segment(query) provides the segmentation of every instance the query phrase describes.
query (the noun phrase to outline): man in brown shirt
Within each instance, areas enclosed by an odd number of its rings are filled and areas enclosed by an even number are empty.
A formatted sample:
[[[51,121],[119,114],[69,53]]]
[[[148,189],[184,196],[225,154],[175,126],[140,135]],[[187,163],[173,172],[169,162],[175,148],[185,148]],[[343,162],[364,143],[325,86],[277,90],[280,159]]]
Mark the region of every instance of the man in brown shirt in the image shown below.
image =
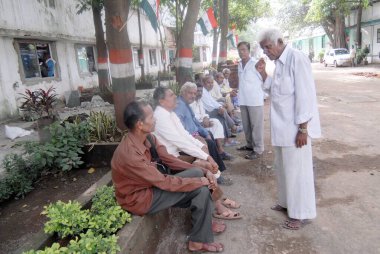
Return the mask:
[[[218,227],[212,226],[212,217],[213,205],[209,189],[214,189],[217,185],[213,174],[209,171],[195,168],[189,163],[182,161],[167,153],[166,148],[150,133],[154,130],[155,124],[152,108],[144,102],[131,102],[126,108],[124,114],[125,124],[129,131],[128,135],[124,138],[116,150],[111,161],[112,171],[112,178],[118,203],[125,209],[137,215],[151,214],[172,207],[190,208],[192,213],[192,227],[189,237],[188,247],[190,251],[204,251],[219,252],[223,250],[223,244],[214,242],[213,231],[218,231]],[[151,145],[147,138],[150,134],[158,155],[162,162],[171,169],[180,172],[174,175],[164,175],[157,168],[156,162],[152,162],[152,156],[150,152]]]

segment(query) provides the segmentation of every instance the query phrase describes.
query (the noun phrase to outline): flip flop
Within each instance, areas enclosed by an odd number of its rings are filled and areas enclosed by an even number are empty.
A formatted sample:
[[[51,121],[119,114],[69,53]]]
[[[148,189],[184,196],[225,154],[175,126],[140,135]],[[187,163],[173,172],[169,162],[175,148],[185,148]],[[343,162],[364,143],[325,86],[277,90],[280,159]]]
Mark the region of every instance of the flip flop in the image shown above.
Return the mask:
[[[309,220],[301,220],[290,218],[289,217],[282,225],[282,227],[291,230],[297,230],[301,229],[304,225],[311,223]]]
[[[242,206],[235,201],[231,199],[227,198],[223,198],[222,201],[222,203],[225,207],[235,209],[241,208],[239,207]]]
[[[273,206],[269,209],[271,209],[275,211],[286,212],[287,210],[287,208],[280,206],[282,205],[277,204]]]
[[[241,219],[242,217],[239,212],[234,212],[230,210],[229,210],[227,211],[226,211],[220,214],[216,212],[213,213],[213,217],[226,220],[230,220]]]
[[[189,251],[192,252],[222,252],[224,249],[224,245],[220,243],[215,243],[215,242],[213,243],[202,243],[202,247],[199,249],[192,249],[188,248]]]

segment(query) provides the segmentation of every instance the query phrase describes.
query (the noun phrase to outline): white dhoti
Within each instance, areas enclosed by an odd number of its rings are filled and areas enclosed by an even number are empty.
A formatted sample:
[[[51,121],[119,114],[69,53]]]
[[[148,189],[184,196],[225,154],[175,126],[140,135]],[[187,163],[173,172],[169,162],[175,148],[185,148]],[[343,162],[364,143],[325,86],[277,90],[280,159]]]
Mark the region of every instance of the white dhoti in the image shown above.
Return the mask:
[[[215,139],[223,139],[225,138],[224,131],[223,127],[219,120],[215,118],[210,118],[209,120],[212,124],[213,125],[209,128],[207,128],[213,135]]]
[[[276,146],[274,147],[275,157],[274,167],[276,171],[278,184],[278,204],[287,209],[288,215],[291,218],[303,220],[304,219],[312,219],[316,217],[316,208],[315,193],[312,158],[311,140],[308,138],[308,143],[301,148],[291,147],[280,147]]]

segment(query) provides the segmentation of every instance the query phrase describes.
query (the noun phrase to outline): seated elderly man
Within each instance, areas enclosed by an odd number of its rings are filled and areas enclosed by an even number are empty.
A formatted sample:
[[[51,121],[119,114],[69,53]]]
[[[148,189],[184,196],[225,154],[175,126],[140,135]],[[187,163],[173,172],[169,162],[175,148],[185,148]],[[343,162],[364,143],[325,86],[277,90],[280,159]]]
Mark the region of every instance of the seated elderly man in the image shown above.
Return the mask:
[[[231,160],[233,156],[225,152],[221,140],[215,141],[215,140],[212,134],[205,129],[198,120],[195,115],[190,105],[190,104],[194,102],[197,95],[197,86],[195,83],[187,82],[181,87],[179,99],[177,101],[177,105],[174,111],[177,115],[181,121],[184,127],[189,133],[195,137],[199,135],[204,138],[207,143],[210,154],[218,152],[218,154],[214,154],[213,158],[216,161],[221,163],[220,159]],[[220,127],[223,128],[218,120],[214,119],[218,122]],[[218,163],[220,169],[223,165],[219,165]]]
[[[161,143],[166,146],[168,153],[180,158],[180,152],[183,152],[200,162],[202,164],[196,164],[209,169],[211,166],[212,170],[219,168],[213,159],[213,158],[208,155],[207,146],[203,143],[189,134],[189,133],[183,126],[180,120],[174,111],[176,104],[176,96],[171,89],[160,87],[155,89],[153,97],[157,106],[154,112],[154,116],[156,120],[156,124],[155,135]],[[216,211],[212,216],[223,219],[239,219],[243,217],[239,213],[232,211],[226,207],[235,208],[241,207],[236,202],[228,198],[226,199],[215,201],[215,207]],[[213,173],[217,173],[216,176],[220,184],[228,185],[233,184],[231,180],[222,176],[217,176],[221,172],[212,171]]]
[[[225,137],[228,138],[232,137],[232,132],[236,132],[239,130],[237,126],[233,120],[228,114],[224,107],[217,102],[212,96],[210,92],[213,86],[213,81],[214,83],[213,77],[209,75],[205,75],[202,80],[203,89],[203,93],[201,98],[204,108],[209,116],[213,118],[217,118],[221,123],[224,129]],[[234,140],[229,140],[229,143],[225,144],[228,145],[226,146],[239,144],[240,143]]]
[[[223,172],[226,168],[225,165],[217,152],[215,145],[210,143],[210,148],[212,149],[209,156],[208,146],[199,136],[194,137],[185,129],[181,121],[174,111],[177,105],[177,97],[170,88],[160,87],[155,89],[153,96],[155,103],[157,106],[154,112],[154,115],[157,120],[155,133],[158,139],[166,146],[169,153],[182,159],[188,160],[188,154],[193,159],[187,162],[193,162],[195,158],[197,165],[201,165],[211,170],[216,168]],[[231,185],[232,183],[231,179],[221,176],[219,171],[216,175],[219,184],[227,185]]]
[[[223,84],[219,87],[221,87],[221,91],[223,95],[225,94],[230,97],[233,105],[236,110],[239,106],[238,98],[237,93],[237,89],[232,89],[230,86],[229,82],[229,78],[231,73],[230,69],[226,68],[222,71],[224,77]]]
[[[201,251],[220,252],[225,247],[220,243],[214,242],[213,232],[219,233],[225,230],[225,225],[212,222],[213,204],[209,189],[216,188],[215,178],[210,171],[193,168],[191,164],[184,162],[169,154],[161,143],[150,133],[154,130],[155,122],[152,108],[145,102],[132,102],[126,108],[124,114],[125,124],[129,131],[127,135],[121,142],[114,153],[111,163],[112,167],[112,178],[118,203],[126,210],[138,215],[152,214],[170,207],[190,208],[192,215],[192,228],[189,235],[188,250],[193,251]],[[174,175],[162,174],[156,166],[160,164],[152,159],[156,156],[160,162],[165,164],[178,173]]]

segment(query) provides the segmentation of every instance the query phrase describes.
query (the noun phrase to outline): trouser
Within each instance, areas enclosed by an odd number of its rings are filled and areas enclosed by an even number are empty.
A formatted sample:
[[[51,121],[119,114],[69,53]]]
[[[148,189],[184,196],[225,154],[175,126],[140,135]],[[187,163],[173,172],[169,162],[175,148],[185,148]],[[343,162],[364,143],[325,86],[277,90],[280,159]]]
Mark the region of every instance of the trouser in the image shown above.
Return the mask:
[[[211,139],[205,139],[205,140],[207,143],[209,154],[219,166],[219,169],[222,173],[225,169],[226,171],[226,167],[219,153],[218,154],[218,150],[216,142],[212,134],[212,133],[209,132]]]
[[[247,144],[247,147],[253,148],[254,151],[259,154],[262,154],[264,150],[264,106],[245,106],[240,106],[242,122],[246,140]]]
[[[171,207],[190,208],[191,216],[192,228],[189,235],[189,240],[195,242],[209,243],[214,241],[212,229],[212,212],[214,208],[209,189],[205,186],[204,186],[189,192],[173,192],[165,191],[155,187],[153,187],[153,197],[152,204],[147,214],[152,214]],[[175,176],[186,178],[195,177],[200,177],[204,176],[202,170],[195,168],[191,168],[176,174]]]
[[[314,182],[312,157],[311,140],[309,137],[306,145],[300,148],[296,148],[295,146],[287,147],[280,147],[274,146],[275,155],[274,168],[276,170],[278,186],[278,204],[287,208],[288,216],[295,219],[312,219],[316,217],[316,208]]]
[[[212,111],[211,112],[207,111],[207,114],[209,114],[210,118],[215,118],[219,120],[222,125],[224,130],[224,134],[226,138],[231,137],[231,133],[230,128],[232,128],[235,124],[235,123],[232,118],[228,115],[227,111],[225,111],[223,115],[220,115],[218,111],[218,109],[216,109]]]

